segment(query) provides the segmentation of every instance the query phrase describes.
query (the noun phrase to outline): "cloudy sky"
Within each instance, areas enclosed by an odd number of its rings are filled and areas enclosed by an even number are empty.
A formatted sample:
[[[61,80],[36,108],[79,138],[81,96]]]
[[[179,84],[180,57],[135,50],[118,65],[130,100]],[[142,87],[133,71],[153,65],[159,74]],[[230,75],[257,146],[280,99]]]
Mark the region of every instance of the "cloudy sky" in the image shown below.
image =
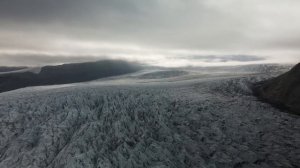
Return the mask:
[[[32,66],[50,64],[56,64],[68,62],[81,62],[102,59],[123,59],[161,66],[214,65],[228,65],[258,63],[295,63],[300,61],[300,0],[295,0],[0,0],[0,65],[28,65]]]

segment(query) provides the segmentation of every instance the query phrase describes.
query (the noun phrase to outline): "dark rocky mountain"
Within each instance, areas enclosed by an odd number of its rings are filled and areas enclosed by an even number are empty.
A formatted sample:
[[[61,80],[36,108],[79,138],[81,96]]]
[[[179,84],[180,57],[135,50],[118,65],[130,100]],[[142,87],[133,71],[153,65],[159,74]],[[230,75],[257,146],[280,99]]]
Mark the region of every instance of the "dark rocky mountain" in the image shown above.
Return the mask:
[[[277,77],[264,81],[257,83],[254,87],[254,94],[263,100],[268,102],[278,107],[287,109],[291,112],[300,115],[300,63],[299,63],[295,66],[289,71]]]
[[[0,73],[3,72],[7,72],[19,70],[27,68],[28,67],[22,67],[24,66],[20,67],[12,67],[0,66]]]
[[[48,66],[42,67],[40,73],[37,74],[32,72],[20,72],[16,73],[0,74],[0,92],[3,92],[20,88],[31,86],[62,84],[88,81],[106,77],[114,76],[134,72],[142,68],[139,65],[123,61],[115,60],[103,60],[103,61],[80,63],[65,64],[54,66]]]

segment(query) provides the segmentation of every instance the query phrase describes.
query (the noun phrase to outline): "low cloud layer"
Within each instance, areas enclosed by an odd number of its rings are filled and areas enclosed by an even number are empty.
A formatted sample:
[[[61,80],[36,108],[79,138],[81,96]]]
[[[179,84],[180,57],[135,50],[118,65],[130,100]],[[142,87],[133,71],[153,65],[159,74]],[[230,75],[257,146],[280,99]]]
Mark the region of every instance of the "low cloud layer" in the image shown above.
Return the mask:
[[[13,0],[0,0],[0,52],[1,64],[13,64],[16,60],[21,64],[48,64],[64,62],[100,59],[105,58],[119,58],[144,62],[159,65],[166,60],[175,62],[165,64],[165,66],[174,65],[182,65],[198,63],[219,63],[230,64],[252,62],[295,62],[300,61],[300,26],[299,15],[300,1],[294,0],[267,0],[263,1],[257,0],[220,0],[153,0],[149,1],[131,0],[42,0],[29,0],[25,1]]]
[[[126,55],[113,56],[95,55],[58,55],[42,54],[29,53],[25,54],[6,54],[1,56],[1,60],[3,65],[20,66],[26,65],[27,66],[33,66],[54,65],[66,63],[73,63],[94,61],[103,60],[113,59],[118,60],[126,60],[132,62],[138,62],[144,64],[162,66],[170,67],[185,66],[209,66],[232,65],[252,64],[259,63],[268,63],[268,59],[262,56],[244,55],[197,55],[178,53],[167,53],[164,55],[147,55],[145,58],[141,55],[130,56]]]
[[[206,56],[189,56],[185,57],[186,59],[195,60],[201,60],[205,62],[228,62],[232,61],[241,62],[250,62],[261,61],[266,60],[266,58],[258,56],[246,55],[224,55],[220,56],[212,55],[208,55]]]

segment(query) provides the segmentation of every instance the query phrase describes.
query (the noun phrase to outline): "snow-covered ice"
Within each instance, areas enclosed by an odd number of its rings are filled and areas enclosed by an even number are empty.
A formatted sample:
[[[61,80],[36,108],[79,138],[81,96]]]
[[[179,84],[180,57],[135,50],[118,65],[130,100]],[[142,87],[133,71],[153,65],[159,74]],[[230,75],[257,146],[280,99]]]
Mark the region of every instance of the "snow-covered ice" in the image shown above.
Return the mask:
[[[210,74],[195,70],[177,71],[173,73],[160,71],[149,74],[135,74],[83,83],[65,85],[34,87],[20,89],[0,94],[0,168],[38,168],[42,167],[55,168],[65,167],[69,168],[136,167],[184,167],[211,168],[218,167],[222,168],[231,167],[237,168],[242,167],[300,167],[300,121],[298,116],[282,112],[268,104],[258,101],[252,94],[250,87],[252,83],[280,73],[282,69],[275,66],[271,71],[267,71],[265,66],[263,72],[257,72],[250,68],[243,71],[236,71],[229,73],[218,73]]]

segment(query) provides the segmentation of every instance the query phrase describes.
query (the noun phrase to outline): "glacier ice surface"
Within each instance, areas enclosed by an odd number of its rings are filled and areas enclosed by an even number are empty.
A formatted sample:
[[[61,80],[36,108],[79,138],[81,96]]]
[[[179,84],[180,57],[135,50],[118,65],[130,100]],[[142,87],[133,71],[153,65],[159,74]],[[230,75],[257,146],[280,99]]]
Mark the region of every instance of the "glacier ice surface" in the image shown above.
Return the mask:
[[[198,74],[194,71],[172,78],[163,79],[159,77],[152,79],[142,79],[135,75],[106,80],[75,84],[26,88],[0,94],[0,168],[18,168],[22,167],[35,168],[58,168],[62,167],[71,168],[83,167],[87,168],[118,167],[204,167],[222,167],[295,167],[300,166],[300,122],[298,116],[282,112],[268,104],[259,101],[252,95],[250,87],[252,83],[270,77],[272,72],[256,73],[243,73],[231,75],[212,75]]]

